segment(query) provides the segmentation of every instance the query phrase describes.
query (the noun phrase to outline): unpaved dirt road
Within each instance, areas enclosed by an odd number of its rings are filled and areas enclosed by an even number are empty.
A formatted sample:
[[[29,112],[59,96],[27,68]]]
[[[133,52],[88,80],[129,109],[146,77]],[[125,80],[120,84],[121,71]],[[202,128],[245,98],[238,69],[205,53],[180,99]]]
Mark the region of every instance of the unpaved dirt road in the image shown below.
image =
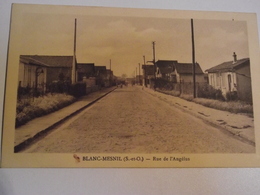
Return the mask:
[[[65,123],[42,139],[22,152],[53,153],[255,153],[255,147],[234,138],[230,135],[220,130],[205,123],[199,119],[181,111],[144,91],[140,87],[130,86],[129,87],[119,88]]]

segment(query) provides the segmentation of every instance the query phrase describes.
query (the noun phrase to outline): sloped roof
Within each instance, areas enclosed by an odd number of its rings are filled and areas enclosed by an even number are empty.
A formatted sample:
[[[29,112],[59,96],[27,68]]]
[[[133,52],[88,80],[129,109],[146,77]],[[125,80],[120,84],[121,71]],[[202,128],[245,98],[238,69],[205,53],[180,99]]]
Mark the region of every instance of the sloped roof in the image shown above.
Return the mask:
[[[107,74],[112,75],[113,75],[113,71],[109,69],[105,70],[107,71]]]
[[[165,74],[173,72],[175,69],[175,64],[178,63],[176,60],[158,60],[156,63],[156,65],[159,69],[161,73],[161,74]]]
[[[36,55],[21,55],[20,58],[21,61],[34,65],[37,65],[49,67],[65,67],[69,68],[72,67],[73,61],[73,56],[54,56]]]
[[[94,74],[95,72],[95,68],[94,63],[77,63],[77,71],[81,73],[90,73]]]
[[[179,63],[178,61],[174,60],[158,60],[156,63],[157,66],[162,74],[170,73],[174,71],[176,68],[177,73],[182,74],[192,74],[193,72],[193,64],[191,63]],[[195,65],[195,73],[198,74],[203,74],[203,72],[199,64],[197,62]]]
[[[232,71],[244,65],[249,64],[250,64],[250,62],[249,58],[245,58],[238,60],[234,63],[235,62],[231,61],[224,62],[218,65],[206,70],[206,72],[213,73],[213,72],[226,71]]]
[[[107,73],[106,66],[95,66],[95,71],[97,75],[101,74],[106,75]]]
[[[95,70],[104,71],[106,72],[106,66],[95,66]]]
[[[193,72],[193,64],[191,63],[179,63],[175,64],[176,71],[180,74],[192,74]],[[199,64],[197,62],[195,65],[195,74],[204,74]]]
[[[150,75],[154,75],[154,65],[142,65],[142,69],[144,69],[146,73],[146,76]]]

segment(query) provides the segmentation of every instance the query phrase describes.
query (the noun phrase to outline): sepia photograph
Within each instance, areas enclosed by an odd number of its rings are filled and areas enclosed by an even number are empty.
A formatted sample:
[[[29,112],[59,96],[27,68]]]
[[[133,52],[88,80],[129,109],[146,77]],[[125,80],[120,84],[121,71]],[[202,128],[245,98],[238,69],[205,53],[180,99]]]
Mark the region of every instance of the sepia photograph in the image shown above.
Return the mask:
[[[2,152],[2,166],[7,167],[219,167],[256,167],[260,165],[257,152],[256,114],[260,112],[256,108],[255,82],[260,79],[255,77],[259,60],[258,41],[255,24],[257,19],[253,15],[240,13],[218,13],[165,10],[62,6],[13,4],[12,10],[8,57],[4,112]]]

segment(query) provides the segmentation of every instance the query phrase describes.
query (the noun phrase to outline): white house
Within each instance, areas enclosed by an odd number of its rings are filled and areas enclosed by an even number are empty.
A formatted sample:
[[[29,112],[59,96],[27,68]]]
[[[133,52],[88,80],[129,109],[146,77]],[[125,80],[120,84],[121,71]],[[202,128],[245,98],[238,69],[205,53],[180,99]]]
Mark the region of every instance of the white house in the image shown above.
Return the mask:
[[[234,51],[233,56],[233,60],[231,61],[224,62],[207,70],[208,74],[209,84],[216,89],[220,89],[221,90],[223,95],[224,95],[225,97],[228,92],[233,92],[237,93],[239,99],[248,101],[252,101],[251,81],[250,66],[250,60],[249,58],[245,58],[237,60],[237,56]]]

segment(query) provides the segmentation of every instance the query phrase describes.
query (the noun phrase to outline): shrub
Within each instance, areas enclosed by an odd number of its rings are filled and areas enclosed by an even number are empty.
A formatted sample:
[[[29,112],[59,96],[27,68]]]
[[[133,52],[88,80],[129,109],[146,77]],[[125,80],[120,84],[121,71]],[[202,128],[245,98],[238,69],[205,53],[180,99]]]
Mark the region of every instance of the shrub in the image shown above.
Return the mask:
[[[186,100],[189,101],[193,101],[194,100],[193,95],[187,94],[181,94],[180,96],[181,98]]]
[[[198,96],[198,97],[202,98],[213,99],[224,101],[225,99],[223,95],[222,94],[221,90],[213,88],[211,85],[206,84],[204,85],[199,85],[197,92]]]
[[[238,100],[238,95],[236,91],[232,91],[234,92],[227,92],[226,95],[226,100],[229,101],[234,101]]]
[[[69,92],[70,84],[68,81],[54,81],[56,82],[52,82],[48,87],[48,90],[52,93],[67,93]]]
[[[74,102],[75,100],[76,99],[72,96],[63,94],[56,94],[50,95],[52,94],[48,94],[45,96],[36,98],[35,97],[33,101],[25,100],[20,101],[17,103],[16,114],[16,127],[17,127],[24,124],[29,121],[37,117],[39,117],[57,110],[66,106]]]
[[[167,86],[169,82],[170,81],[168,81],[165,79],[161,78],[157,78],[155,81],[156,88],[163,89],[161,88],[165,88],[165,86]]]
[[[235,101],[225,102],[217,100],[201,98],[195,98],[193,101],[199,104],[212,108],[220,110],[227,111],[234,113],[253,113],[253,106],[240,101]]]
[[[85,95],[86,95],[86,83],[84,82],[77,82],[79,83],[72,84],[70,87],[70,92],[69,94],[74,96],[75,97],[79,97]]]

